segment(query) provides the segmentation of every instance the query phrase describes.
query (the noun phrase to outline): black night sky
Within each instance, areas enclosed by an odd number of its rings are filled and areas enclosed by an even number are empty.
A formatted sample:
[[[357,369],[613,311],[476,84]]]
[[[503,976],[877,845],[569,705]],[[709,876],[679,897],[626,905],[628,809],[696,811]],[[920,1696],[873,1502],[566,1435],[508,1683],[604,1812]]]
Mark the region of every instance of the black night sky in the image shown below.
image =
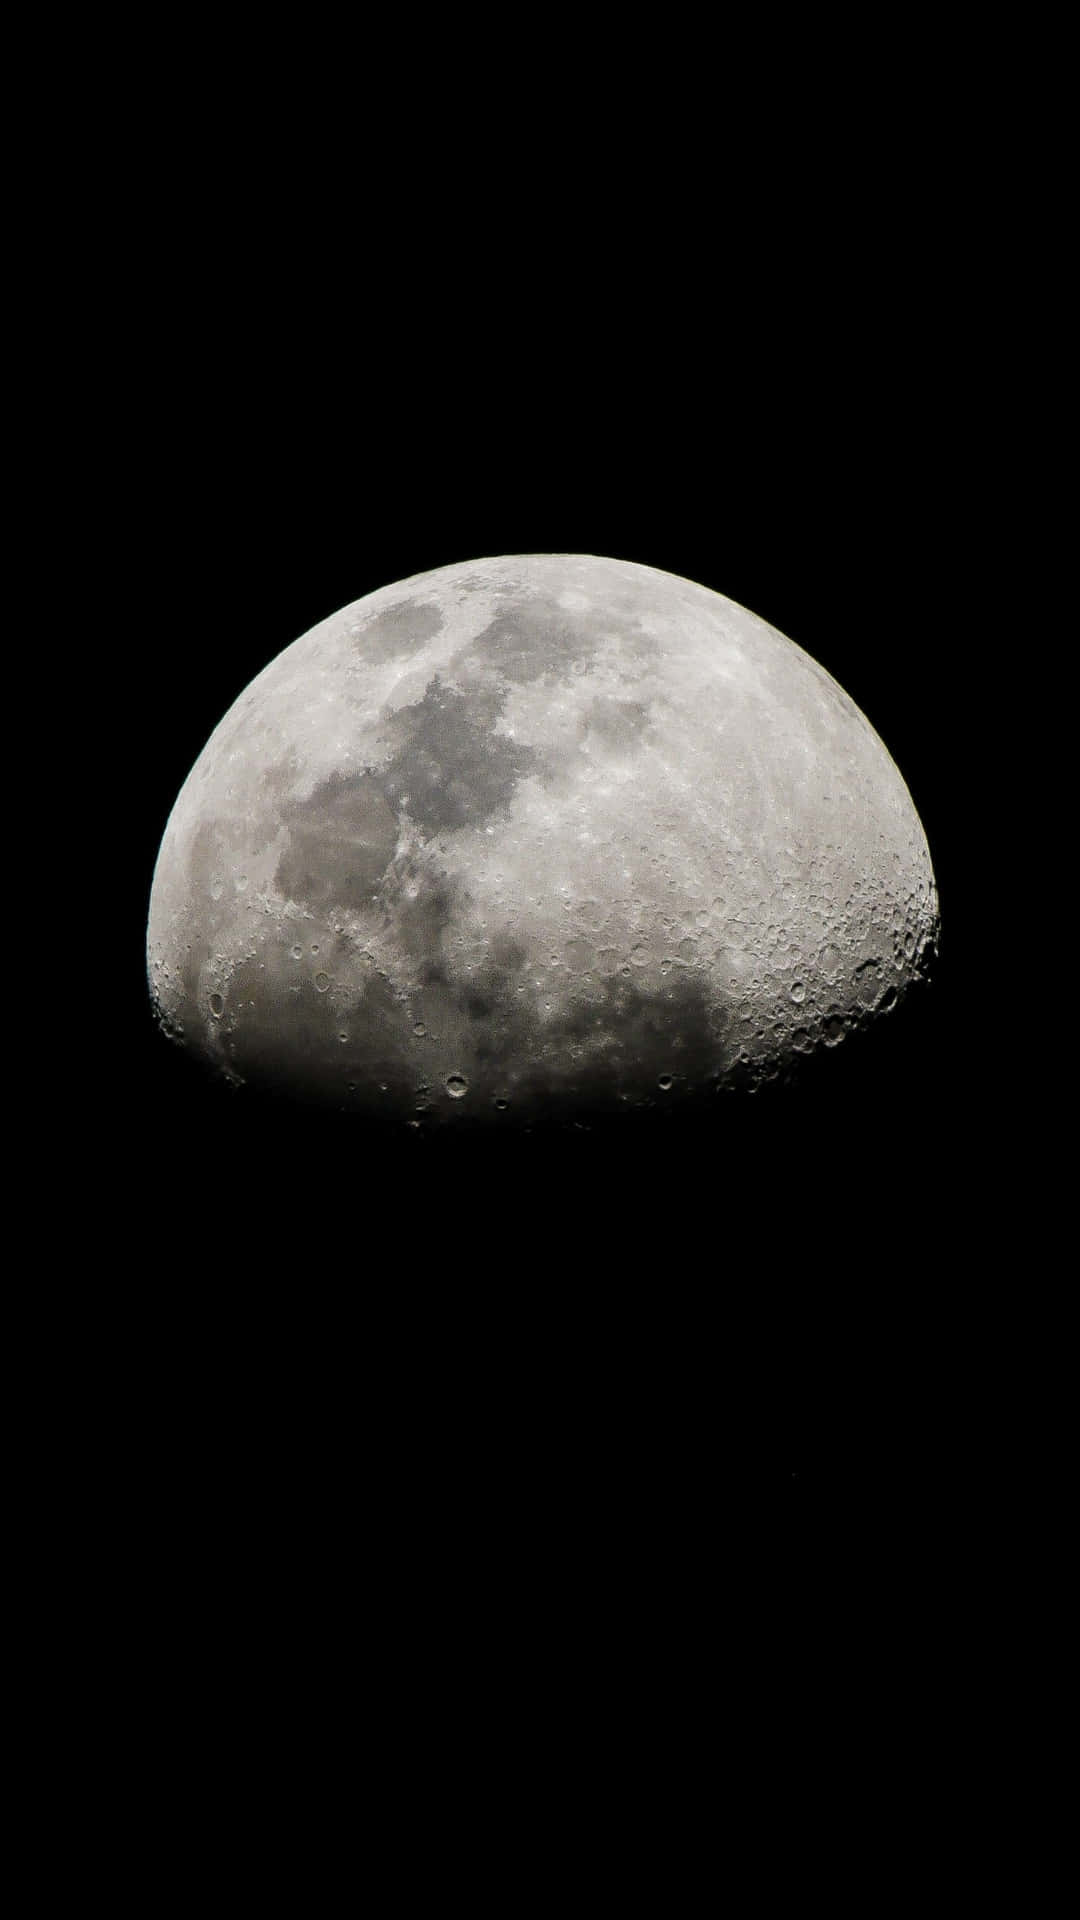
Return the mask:
[[[215,195],[206,163],[193,190],[171,169],[124,269],[140,293],[115,366],[125,554],[117,556],[119,670],[132,692],[118,908],[123,974],[117,1152],[141,1200],[115,1332],[147,1354],[137,1393],[178,1420],[166,1476],[182,1478],[186,1446],[220,1516],[235,1502],[267,1515],[296,1458],[317,1511],[387,1479],[441,1528],[459,1498],[488,1533],[506,1512],[566,1513],[582,1542],[645,1525],[674,1547],[733,1513],[858,1515],[928,1502],[939,1515],[966,1474],[977,1415],[955,1385],[978,1367],[980,1266],[969,1258],[959,1147],[969,1123],[975,1046],[967,994],[982,942],[964,772],[973,580],[981,544],[963,488],[979,406],[942,225],[913,225],[902,174],[886,168],[870,200],[817,199],[790,178],[754,212],[729,194],[713,220],[696,154],[696,197],[649,190],[649,166],[600,185],[528,168],[504,203],[480,157],[394,188],[357,153],[350,192],[323,219],[285,190],[287,168],[268,165],[259,193]],[[315,622],[385,583],[462,559],[528,551],[580,551],[632,559],[702,582],[762,615],[825,666],[869,718],[903,773],[927,833],[942,905],[941,959],[931,990],[789,1097],[749,1102],[713,1130],[451,1151],[378,1144],[324,1117],[247,1114],[189,1075],[153,1027],[144,979],[144,930],[153,863],[174,797],[213,727],[258,670]]]
[[[887,1473],[953,1439],[921,1430],[917,1404],[949,1426],[932,1381],[927,1330],[942,1334],[940,1219],[948,1219],[954,1122],[963,1087],[964,868],[951,793],[960,592],[944,564],[950,530],[940,462],[924,467],[923,438],[940,424],[857,365],[859,395],[838,388],[835,364],[807,395],[799,370],[754,366],[750,391],[703,379],[702,342],[678,385],[620,363],[589,380],[565,340],[553,366],[527,336],[519,360],[417,367],[403,352],[380,364],[377,391],[325,378],[311,389],[213,365],[192,417],[171,399],[153,473],[162,512],[152,531],[158,592],[147,600],[150,676],[126,920],[141,1181],[173,1214],[180,1295],[221,1301],[234,1338],[256,1302],[300,1323],[313,1365],[327,1325],[332,1370],[349,1344],[404,1339],[400,1365],[440,1364],[458,1342],[487,1375],[563,1365],[569,1347],[604,1393],[627,1395],[631,1428],[654,1401],[745,1452],[746,1471],[782,1475],[786,1497],[839,1474]],[[514,1154],[379,1146],[324,1118],[235,1112],[183,1070],[152,1026],[143,986],[141,932],[154,856],[173,798],[212,727],[258,669],[320,618],[384,583],[461,558],[515,551],[587,551],[634,559],[706,583],[761,614],[825,665],[871,720],[903,772],[928,836],[942,903],[942,953],[933,987],[876,1035],[826,1059],[810,1087],[745,1107],[714,1134],[612,1142],[535,1142]]]

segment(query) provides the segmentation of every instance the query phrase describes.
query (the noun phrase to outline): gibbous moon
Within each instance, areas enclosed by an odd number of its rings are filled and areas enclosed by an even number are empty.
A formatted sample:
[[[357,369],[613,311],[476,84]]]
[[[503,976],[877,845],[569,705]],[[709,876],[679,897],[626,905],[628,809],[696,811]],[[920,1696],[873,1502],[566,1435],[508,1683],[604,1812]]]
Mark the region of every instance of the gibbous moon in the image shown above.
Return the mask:
[[[642,565],[581,554],[486,558],[413,576],[348,605],[284,649],[233,703],[195,762],[168,819],[153,878],[147,939],[150,994],[162,1029],[230,1082],[422,1129],[482,1121],[498,1128],[703,1100],[716,1091],[775,1080],[813,1051],[858,1043],[856,1030],[887,1013],[926,970],[937,940],[938,899],[925,835],[901,775],[871,725],[825,670],[762,619],[708,588]]]

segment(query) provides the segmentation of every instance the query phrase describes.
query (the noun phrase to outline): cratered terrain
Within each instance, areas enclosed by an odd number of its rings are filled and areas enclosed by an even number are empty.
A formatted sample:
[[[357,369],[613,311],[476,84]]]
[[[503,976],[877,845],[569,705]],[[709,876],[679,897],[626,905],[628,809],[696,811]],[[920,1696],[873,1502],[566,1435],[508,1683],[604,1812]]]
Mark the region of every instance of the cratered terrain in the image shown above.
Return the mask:
[[[872,726],[826,671],[764,620],[708,588],[644,565],[586,555],[543,554],[482,559],[407,578],[340,610],[282,651],[235,701],[196,760],[168,819],[153,878],[147,938],[150,993],[162,1029],[232,1085],[353,1111],[394,1127],[528,1126],[664,1106],[686,1110],[720,1092],[782,1080],[807,1056],[857,1041],[925,975],[938,938],[937,895],[927,842],[903,778]]]

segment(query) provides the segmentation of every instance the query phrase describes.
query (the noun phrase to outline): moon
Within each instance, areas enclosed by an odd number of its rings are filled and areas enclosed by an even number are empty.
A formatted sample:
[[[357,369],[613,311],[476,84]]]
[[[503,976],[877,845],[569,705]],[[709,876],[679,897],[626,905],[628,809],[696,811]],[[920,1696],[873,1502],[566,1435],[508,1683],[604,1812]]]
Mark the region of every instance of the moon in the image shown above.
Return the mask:
[[[356,1112],[393,1127],[515,1126],[707,1100],[714,1092],[782,1080],[810,1053],[852,1043],[927,974],[937,945],[939,904],[926,837],[903,779],[873,727],[827,672],[764,620],[709,588],[648,566],[583,554],[491,557],[415,575],[346,606],[281,651],[236,700],[201,751],[171,810],[153,874],[147,933],[149,995],[162,1031],[231,1084]]]

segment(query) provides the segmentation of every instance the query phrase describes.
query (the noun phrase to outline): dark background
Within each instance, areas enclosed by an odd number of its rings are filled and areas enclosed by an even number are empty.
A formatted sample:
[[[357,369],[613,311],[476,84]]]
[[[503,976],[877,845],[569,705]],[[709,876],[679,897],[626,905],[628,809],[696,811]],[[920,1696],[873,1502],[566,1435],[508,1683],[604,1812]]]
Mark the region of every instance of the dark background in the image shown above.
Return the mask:
[[[972,1446],[954,1392],[976,1273],[956,1261],[966,1237],[963,1166],[971,1088],[964,983],[973,939],[957,759],[965,632],[939,383],[919,397],[894,390],[866,340],[810,398],[762,354],[715,383],[703,379],[704,342],[670,385],[661,343],[642,367],[616,338],[610,367],[593,381],[567,341],[553,366],[539,324],[508,353],[431,370],[403,350],[356,345],[371,391],[336,390],[334,379],[298,396],[294,370],[261,405],[237,404],[231,372],[210,361],[193,416],[178,409],[152,474],[158,506],[150,679],[146,678],[125,951],[140,1190],[161,1207],[151,1234],[183,1300],[202,1299],[225,1340],[255,1341],[268,1312],[282,1341],[300,1340],[310,1369],[368,1368],[371,1341],[405,1371],[431,1368],[456,1432],[474,1393],[505,1395],[552,1393],[544,1421],[562,1433],[561,1397],[603,1431],[609,1478],[659,1421],[666,1446],[695,1464],[722,1456],[730,1481],[839,1500],[851,1486],[938,1489]],[[258,670],[317,620],[384,583],[459,559],[520,551],[585,551],[628,558],[699,580],[758,612],[826,666],[874,724],[905,777],[928,836],[942,903],[942,951],[933,985],[875,1034],[825,1058],[808,1086],[747,1102],[705,1131],[527,1141],[514,1150],[372,1140],[342,1118],[250,1111],[192,1077],[153,1027],[140,969],[152,861],[176,792],[213,726]]]
[[[385,1545],[397,1526],[456,1556],[469,1537],[574,1541],[574,1552],[708,1560],[743,1522],[798,1562],[812,1538],[883,1541],[899,1518],[942,1542],[971,1505],[998,1499],[1013,1470],[1009,1399],[995,1390],[1009,1292],[987,1280],[996,1198],[980,1188],[993,1062],[986,1043],[984,874],[996,823],[978,784],[978,699],[989,643],[975,603],[992,564],[996,413],[986,411],[984,231],[991,218],[955,145],[953,97],[933,61],[913,63],[914,94],[866,83],[790,126],[760,67],[692,80],[693,59],[641,46],[598,95],[547,41],[531,85],[492,106],[457,65],[445,91],[433,58],[422,100],[368,78],[363,107],[295,80],[265,99],[249,85],[242,114],[212,61],[133,112],[141,140],[118,145],[110,200],[120,208],[109,350],[86,367],[101,444],[99,568],[123,726],[117,757],[111,1015],[120,1040],[85,1239],[112,1279],[87,1305],[88,1333],[117,1354],[117,1454],[149,1432],[145,1488],[224,1554],[235,1536],[261,1551],[277,1527],[325,1552],[339,1515]],[[757,612],[824,664],[867,715],[903,773],[929,840],[943,910],[940,962],[930,990],[789,1095],[745,1101],[707,1130],[533,1141],[514,1149],[384,1145],[331,1118],[251,1112],[193,1077],[153,1027],[144,978],[145,921],[154,860],[174,798],[208,735],[254,674],[314,622],[389,581],[466,558],[525,551],[583,551],[635,560],[702,582]]]
[[[1068,1538],[1075,1449],[1060,1442],[1073,1390],[1057,1383],[1070,1237],[1054,1250],[1052,1200],[1070,1188],[1036,1138],[1051,1103],[1034,1090],[1040,1060],[1069,1118],[1060,880],[1041,893],[1046,771],[1039,761],[1063,675],[1065,623],[1046,612],[1059,526],[1036,493],[1066,386],[1045,354],[1053,316],[1066,308],[1044,263],[1065,258],[1049,195],[1055,49],[1038,27],[886,13],[84,16],[12,68],[28,131],[14,144],[10,227],[30,231],[34,263],[13,260],[9,305],[33,338],[7,355],[9,411],[32,422],[13,482],[39,538],[33,619],[8,637],[31,694],[8,700],[10,752],[26,742],[32,774],[15,790],[36,827],[45,764],[58,792],[36,875],[38,937],[9,1001],[36,1052],[31,1121],[10,1078],[16,1205],[30,1231],[10,1231],[13,1565],[37,1634],[18,1634],[33,1724],[20,1754],[24,1797],[46,1774],[49,1846],[118,1877],[200,1878],[203,1833],[242,1846],[243,1880],[303,1845],[304,1906],[336,1825],[369,1878],[381,1827],[398,1880],[428,1858],[442,1881],[496,1873],[502,1832],[521,1881],[561,1866],[566,1829],[597,1833],[605,1880],[663,1846],[663,1905],[696,1827],[728,1878],[739,1795],[764,1814],[760,1866],[926,1876],[917,1837],[952,1840],[963,1884],[1023,1831],[1017,1773],[1057,1749],[1012,1720],[1061,1692],[1044,1653],[1054,1598],[1067,1588],[1041,1551]],[[384,1147],[334,1119],[227,1104],[185,1067],[152,1024],[143,957],[153,864],[170,809],[205,740],[251,677],[314,623],[390,580],[489,553],[578,550],[639,561],[704,583],[767,618],[837,677],[894,756],[924,823],[942,900],[937,974],[921,1001],[783,1097],[741,1101],[707,1128],[520,1142],[520,1151]],[[603,1788],[642,1780],[642,1818],[607,1828]],[[55,709],[71,706],[79,759],[54,745]],[[664,1845],[663,1784],[678,1801],[678,1847]],[[304,1846],[303,1785],[320,1806],[317,1846]]]

